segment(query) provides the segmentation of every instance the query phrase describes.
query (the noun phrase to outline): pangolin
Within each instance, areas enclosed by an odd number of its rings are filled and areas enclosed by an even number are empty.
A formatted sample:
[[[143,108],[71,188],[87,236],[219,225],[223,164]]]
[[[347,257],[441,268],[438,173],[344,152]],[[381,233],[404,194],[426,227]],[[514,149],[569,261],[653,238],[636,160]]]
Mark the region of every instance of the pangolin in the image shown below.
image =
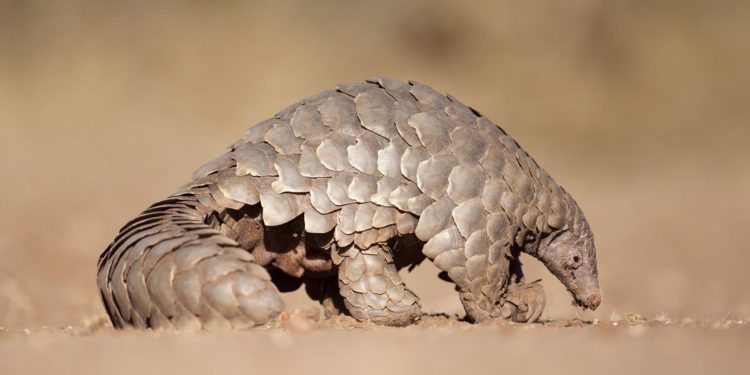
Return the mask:
[[[222,155],[199,168],[190,182],[128,222],[99,258],[97,282],[106,311],[115,327],[194,329],[240,329],[262,325],[276,318],[285,309],[280,293],[304,286],[309,295],[323,304],[326,314],[347,313],[358,320],[400,326],[416,322],[421,315],[419,298],[405,284],[397,271],[428,258],[441,270],[440,277],[454,283],[469,320],[479,322],[497,318],[529,323],[538,320],[546,301],[539,282],[524,283],[519,256],[522,251],[538,259],[564,284],[580,307],[596,309],[600,302],[593,234],[578,204],[502,128],[450,95],[444,95],[423,84],[379,78],[358,83],[343,84],[289,106],[271,118],[254,125]]]

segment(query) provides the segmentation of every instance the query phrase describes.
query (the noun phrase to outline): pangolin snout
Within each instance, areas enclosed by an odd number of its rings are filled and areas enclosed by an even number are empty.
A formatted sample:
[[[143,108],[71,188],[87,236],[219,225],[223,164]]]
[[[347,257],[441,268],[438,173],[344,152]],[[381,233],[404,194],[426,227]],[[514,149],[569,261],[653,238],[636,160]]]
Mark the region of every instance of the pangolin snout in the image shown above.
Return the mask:
[[[596,310],[601,302],[601,295],[599,291],[595,291],[589,295],[584,298],[579,299],[578,298],[576,302],[582,307],[586,309]]]

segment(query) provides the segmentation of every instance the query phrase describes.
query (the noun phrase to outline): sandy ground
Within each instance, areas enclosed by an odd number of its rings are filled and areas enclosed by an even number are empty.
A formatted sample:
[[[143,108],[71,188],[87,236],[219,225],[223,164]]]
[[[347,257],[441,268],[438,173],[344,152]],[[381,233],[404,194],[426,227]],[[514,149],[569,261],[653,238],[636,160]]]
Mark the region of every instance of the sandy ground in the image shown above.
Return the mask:
[[[659,320],[647,322],[643,317],[632,314],[617,322],[584,322],[580,320],[555,320],[532,325],[505,324],[473,325],[443,316],[425,316],[419,324],[405,328],[382,328],[354,322],[351,318],[335,319],[320,323],[305,313],[292,312],[286,321],[252,331],[220,334],[191,334],[125,331],[114,334],[111,329],[98,327],[98,321],[85,328],[45,329],[22,332],[0,332],[0,360],[5,372],[30,374],[61,373],[94,374],[175,373],[188,374],[258,372],[282,373],[433,374],[522,372],[527,373],[597,373],[620,374],[645,373],[704,374],[723,369],[728,373],[743,373],[749,363],[746,352],[750,331],[747,321],[708,322]]]
[[[750,253],[744,235],[750,222],[750,148],[750,95],[749,6],[746,2],[624,1],[574,0],[563,5],[548,1],[418,1],[328,2],[90,2],[0,1],[0,373],[132,373],[174,370],[189,373],[290,370],[297,373],[344,368],[348,373],[417,372],[583,371],[685,373],[746,372],[750,314]],[[463,312],[450,286],[436,278],[436,269],[427,263],[403,277],[422,299],[428,314],[418,326],[400,329],[378,329],[342,320],[319,322],[309,314],[315,307],[299,293],[288,295],[289,320],[248,333],[192,335],[148,332],[116,332],[108,328],[95,288],[95,260],[124,222],[186,181],[193,170],[241,136],[243,130],[294,101],[341,82],[361,80],[378,74],[420,81],[449,92],[499,122],[580,202],[596,235],[603,303],[597,312],[580,313],[559,284],[535,260],[526,260],[529,278],[542,278],[549,297],[543,324],[470,326],[457,320]]]

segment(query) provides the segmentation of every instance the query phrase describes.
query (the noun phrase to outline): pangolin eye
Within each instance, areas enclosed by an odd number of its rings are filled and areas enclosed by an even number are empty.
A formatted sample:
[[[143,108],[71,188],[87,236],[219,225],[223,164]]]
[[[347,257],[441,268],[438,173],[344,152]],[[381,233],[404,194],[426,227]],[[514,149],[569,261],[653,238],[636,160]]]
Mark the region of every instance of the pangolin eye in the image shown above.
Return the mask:
[[[579,268],[582,264],[580,255],[578,254],[572,254],[574,255],[570,256],[569,261],[567,265],[568,268],[573,270]]]

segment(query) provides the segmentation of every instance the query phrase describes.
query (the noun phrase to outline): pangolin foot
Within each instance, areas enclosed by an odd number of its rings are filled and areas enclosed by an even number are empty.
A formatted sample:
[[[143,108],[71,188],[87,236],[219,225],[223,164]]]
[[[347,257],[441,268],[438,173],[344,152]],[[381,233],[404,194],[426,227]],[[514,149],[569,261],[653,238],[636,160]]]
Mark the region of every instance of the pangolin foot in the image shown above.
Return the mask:
[[[533,282],[515,285],[505,296],[505,303],[511,303],[515,308],[509,319],[514,322],[523,323],[532,323],[537,321],[541,315],[545,306],[546,300],[542,284],[538,280]]]

